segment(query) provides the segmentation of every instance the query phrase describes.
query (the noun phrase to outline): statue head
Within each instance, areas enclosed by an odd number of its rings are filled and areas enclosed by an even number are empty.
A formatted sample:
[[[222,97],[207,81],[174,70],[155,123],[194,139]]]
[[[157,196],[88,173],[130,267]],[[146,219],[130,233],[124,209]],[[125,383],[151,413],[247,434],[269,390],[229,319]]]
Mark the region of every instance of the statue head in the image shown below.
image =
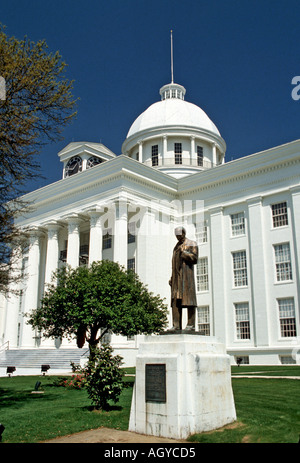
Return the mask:
[[[178,241],[182,241],[184,240],[186,235],[186,231],[184,227],[177,227],[175,230],[175,234]]]

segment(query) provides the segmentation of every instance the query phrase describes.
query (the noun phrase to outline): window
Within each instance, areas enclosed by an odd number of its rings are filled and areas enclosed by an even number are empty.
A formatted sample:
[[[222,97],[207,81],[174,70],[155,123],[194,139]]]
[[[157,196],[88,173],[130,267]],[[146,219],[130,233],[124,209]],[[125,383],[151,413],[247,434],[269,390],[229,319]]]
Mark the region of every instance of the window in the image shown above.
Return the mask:
[[[246,255],[246,251],[240,251],[236,252],[232,252],[233,260],[234,284],[235,287],[244,286],[248,285],[247,274],[247,266]]]
[[[153,145],[152,148],[152,166],[158,166],[158,145]]]
[[[245,226],[244,213],[242,212],[243,213],[232,214],[231,217],[231,230],[232,236],[244,235],[245,233]]]
[[[197,243],[201,244],[202,243],[206,243],[207,241],[207,220],[204,220],[204,221],[196,225],[196,239]]]
[[[292,280],[292,272],[290,254],[290,248],[289,243],[284,243],[282,244],[274,245],[275,256],[276,274],[276,279],[278,282],[281,281]]]
[[[284,355],[280,355],[279,358],[281,364],[296,364],[296,359],[291,356]]]
[[[175,160],[175,164],[182,164],[182,143],[175,143],[174,146]]]
[[[127,269],[130,270],[134,271],[135,273],[135,258],[131,258],[127,260]]]
[[[135,243],[136,239],[136,223],[134,222],[129,222],[128,225],[128,241],[127,239],[128,244],[133,243]]]
[[[203,335],[210,336],[210,321],[209,306],[200,306],[202,307],[198,307],[197,312],[198,310],[198,330],[202,336]]]
[[[248,302],[243,302],[245,303],[238,303],[234,304],[235,306],[236,327],[237,339],[250,339],[250,328],[249,313],[249,309]]]
[[[103,250],[106,249],[110,249],[112,246],[112,233],[111,229],[105,229],[103,235]]]
[[[294,337],[297,335],[296,332],[295,308],[294,305],[294,298],[285,298],[277,300],[279,312],[280,327],[281,337]]]
[[[206,291],[209,289],[208,284],[208,259],[207,257],[203,257],[198,260],[197,267],[197,290],[200,291]]]
[[[203,147],[199,146],[197,146],[197,165],[199,166],[203,166]]]
[[[273,227],[275,228],[283,226],[288,225],[287,207],[287,203],[286,202],[282,202],[282,203],[275,204],[271,206],[272,210]]]

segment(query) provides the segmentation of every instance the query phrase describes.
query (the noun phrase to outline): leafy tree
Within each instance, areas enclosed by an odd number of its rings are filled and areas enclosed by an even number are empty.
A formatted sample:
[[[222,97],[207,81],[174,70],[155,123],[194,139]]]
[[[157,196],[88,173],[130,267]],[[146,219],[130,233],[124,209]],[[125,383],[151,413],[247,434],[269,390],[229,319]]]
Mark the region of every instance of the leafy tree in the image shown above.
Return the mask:
[[[79,267],[74,269],[67,266],[54,272],[53,281],[46,291],[38,308],[28,315],[28,323],[42,332],[45,337],[59,337],[76,338],[78,347],[82,347],[85,341],[89,343],[90,353],[90,359],[93,359],[95,350],[100,340],[108,331],[127,336],[138,334],[146,334],[157,333],[163,330],[167,321],[167,308],[162,299],[152,294],[133,271],[126,270],[117,263],[106,260],[94,262],[90,267]]]
[[[20,233],[14,224],[15,216],[28,210],[29,204],[21,197],[26,191],[26,182],[40,174],[40,167],[37,158],[42,148],[46,143],[61,140],[64,127],[73,119],[76,114],[74,110],[75,102],[71,93],[73,82],[68,80],[64,74],[66,64],[58,52],[50,54],[45,40],[41,40],[36,43],[26,37],[22,40],[6,35],[4,26],[0,26],[0,68],[1,84],[5,83],[5,96],[1,94],[0,105],[0,253],[0,291],[7,292],[9,282],[17,276],[16,272],[9,271],[21,254],[17,251],[22,248],[22,241]],[[13,255],[10,249],[14,249]]]

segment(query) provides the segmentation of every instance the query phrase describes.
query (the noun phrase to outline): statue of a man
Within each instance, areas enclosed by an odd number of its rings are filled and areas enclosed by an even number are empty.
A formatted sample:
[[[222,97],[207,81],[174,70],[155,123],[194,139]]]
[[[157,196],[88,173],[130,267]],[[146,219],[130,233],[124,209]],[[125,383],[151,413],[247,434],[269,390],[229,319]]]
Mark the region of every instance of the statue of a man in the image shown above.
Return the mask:
[[[197,243],[186,238],[186,230],[182,227],[177,227],[175,231],[178,242],[174,248],[172,260],[172,275],[169,283],[171,287],[171,302],[173,322],[172,330],[182,330],[182,308],[187,308],[188,312],[188,321],[185,330],[195,330],[195,312],[197,305],[194,272],[194,266],[197,262],[198,258],[198,248]]]

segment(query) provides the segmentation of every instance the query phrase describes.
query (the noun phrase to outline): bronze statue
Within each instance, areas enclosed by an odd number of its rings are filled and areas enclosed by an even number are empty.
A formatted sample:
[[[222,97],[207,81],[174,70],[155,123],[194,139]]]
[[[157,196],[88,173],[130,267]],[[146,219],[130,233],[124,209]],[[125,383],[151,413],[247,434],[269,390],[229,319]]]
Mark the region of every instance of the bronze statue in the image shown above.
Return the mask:
[[[176,227],[175,232],[178,242],[174,248],[172,260],[172,275],[169,283],[171,287],[171,301],[173,324],[172,331],[178,330],[182,330],[182,308],[188,308],[188,321],[185,330],[195,331],[195,312],[197,305],[194,272],[194,266],[197,262],[198,258],[198,248],[197,243],[186,238],[186,230],[182,227]]]

